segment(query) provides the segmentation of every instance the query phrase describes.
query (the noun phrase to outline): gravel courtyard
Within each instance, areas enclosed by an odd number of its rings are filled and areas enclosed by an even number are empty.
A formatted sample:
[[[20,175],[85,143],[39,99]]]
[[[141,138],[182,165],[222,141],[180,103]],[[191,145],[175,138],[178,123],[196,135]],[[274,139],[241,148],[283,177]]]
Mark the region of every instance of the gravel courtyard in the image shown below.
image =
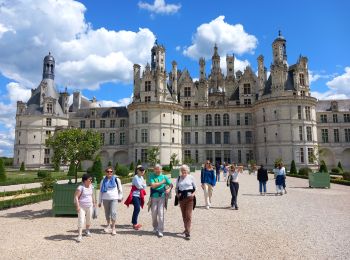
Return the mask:
[[[268,185],[268,196],[259,196],[256,176],[244,174],[240,177],[240,188],[238,198],[239,211],[229,210],[230,194],[225,182],[218,183],[214,190],[211,210],[204,209],[204,198],[199,179],[200,171],[194,173],[199,188],[197,192],[197,207],[193,214],[193,222],[190,242],[186,241],[181,234],[183,225],[179,207],[173,207],[173,199],[169,201],[169,208],[165,215],[165,230],[163,239],[156,237],[152,232],[150,212],[143,208],[138,219],[143,226],[141,231],[134,231],[130,225],[132,209],[120,204],[118,207],[117,234],[114,238],[109,234],[103,234],[104,216],[101,208],[98,219],[93,224],[91,238],[84,237],[82,243],[76,243],[77,230],[77,219],[73,217],[51,217],[51,201],[0,211],[0,259],[164,259],[332,259],[350,259],[350,187],[332,184],[330,189],[308,189],[308,181],[303,179],[287,178],[287,186],[288,194],[281,196],[274,196],[274,182],[270,174]],[[124,198],[129,193],[130,185],[124,185]]]

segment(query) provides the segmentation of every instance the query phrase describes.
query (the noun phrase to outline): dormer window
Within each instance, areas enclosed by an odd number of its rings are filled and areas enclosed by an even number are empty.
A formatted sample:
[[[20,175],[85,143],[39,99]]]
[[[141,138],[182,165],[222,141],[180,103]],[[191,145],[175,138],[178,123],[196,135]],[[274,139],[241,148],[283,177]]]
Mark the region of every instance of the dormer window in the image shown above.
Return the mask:
[[[53,104],[47,104],[47,113],[53,113]]]
[[[151,81],[145,81],[145,92],[147,92],[151,91]]]
[[[251,94],[251,91],[250,84],[244,84],[244,93],[245,95],[250,94]]]
[[[96,112],[95,114],[95,110],[91,110],[91,116],[95,116]]]
[[[338,103],[336,101],[332,101],[331,103],[331,107],[332,111],[338,111]]]
[[[189,87],[185,87],[184,90],[184,96],[187,97],[191,97],[191,88]]]

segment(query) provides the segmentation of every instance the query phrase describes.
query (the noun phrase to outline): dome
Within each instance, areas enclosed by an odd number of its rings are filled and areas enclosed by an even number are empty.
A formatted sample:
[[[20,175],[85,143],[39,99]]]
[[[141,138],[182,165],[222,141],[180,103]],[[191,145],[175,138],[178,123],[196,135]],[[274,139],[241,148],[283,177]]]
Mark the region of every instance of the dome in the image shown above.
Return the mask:
[[[44,57],[44,60],[45,62],[50,61],[55,62],[55,60],[53,56],[52,57],[51,53],[50,51],[48,55]]]

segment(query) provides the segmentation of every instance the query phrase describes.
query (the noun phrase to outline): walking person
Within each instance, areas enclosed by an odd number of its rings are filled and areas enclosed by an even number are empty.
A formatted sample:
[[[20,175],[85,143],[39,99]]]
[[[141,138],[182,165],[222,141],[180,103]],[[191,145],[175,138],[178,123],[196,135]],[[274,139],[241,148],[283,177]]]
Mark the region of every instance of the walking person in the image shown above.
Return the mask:
[[[112,167],[107,167],[105,171],[106,175],[102,180],[100,184],[100,191],[99,202],[98,206],[101,207],[102,202],[103,204],[107,225],[103,232],[107,233],[111,233],[113,236],[116,235],[116,230],[115,226],[117,214],[117,208],[118,202],[122,202],[123,196],[122,185],[120,180],[117,176],[113,174],[113,170]]]
[[[220,182],[220,172],[221,166],[219,161],[217,161],[215,166],[216,170],[216,182]]]
[[[195,183],[194,178],[190,173],[190,168],[186,165],[182,165],[180,168],[181,175],[178,177],[176,185],[176,197],[179,202],[181,210],[185,231],[184,229],[185,238],[189,240],[190,236],[192,217],[192,212],[195,206],[196,202],[195,193],[196,187]]]
[[[164,227],[164,213],[166,194],[169,193],[172,187],[172,183],[168,177],[162,174],[162,168],[160,164],[156,164],[154,168],[154,174],[150,178],[151,194],[150,192],[151,202],[151,208],[152,220],[153,230],[159,237],[163,237]]]
[[[263,165],[262,164],[258,170],[257,175],[257,179],[259,182],[259,189],[260,195],[266,195],[266,184],[268,180],[268,173],[266,169],[265,169]]]
[[[207,160],[204,167],[201,172],[201,186],[204,192],[205,202],[206,209],[209,209],[211,205],[211,201],[213,190],[213,188],[216,184],[216,179],[214,170],[209,160]]]
[[[86,224],[85,236],[89,237],[91,236],[90,230],[93,208],[96,207],[96,199],[94,195],[92,181],[92,177],[88,174],[83,174],[82,179],[82,184],[78,186],[75,192],[74,196],[74,200],[76,208],[78,215],[78,236],[76,240],[79,243],[82,239],[82,231],[85,222]]]
[[[227,181],[227,175],[229,170],[229,166],[227,162],[224,162],[223,167],[222,166],[223,173],[224,181]]]
[[[238,180],[239,174],[241,174],[243,170],[242,166],[237,168],[233,165],[231,165],[229,172],[229,176],[227,182],[227,186],[231,187],[230,188],[231,196],[231,209],[234,210],[238,210],[237,197],[238,196],[239,184]]]
[[[285,181],[285,179],[286,173],[285,168],[282,163],[279,163],[278,166],[278,170],[276,172],[277,176],[276,177],[275,184],[276,182],[276,195],[283,195],[283,185]]]
[[[135,175],[132,180],[132,185],[130,193],[128,197],[124,203],[126,205],[129,207],[130,203],[134,205],[134,208],[132,216],[132,223],[133,227],[135,230],[139,230],[142,226],[142,225],[138,223],[138,216],[140,212],[140,209],[143,208],[145,200],[146,191],[145,190],[147,186],[145,181],[143,177],[145,172],[145,170],[142,165],[138,165],[135,171]]]

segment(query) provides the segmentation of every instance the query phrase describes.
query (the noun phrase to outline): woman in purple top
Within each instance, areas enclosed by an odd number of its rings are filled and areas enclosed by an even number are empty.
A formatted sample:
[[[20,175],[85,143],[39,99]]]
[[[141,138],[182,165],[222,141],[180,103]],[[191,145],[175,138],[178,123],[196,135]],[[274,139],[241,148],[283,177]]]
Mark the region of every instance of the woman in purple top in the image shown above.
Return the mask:
[[[78,215],[78,233],[77,242],[80,242],[82,239],[82,230],[85,221],[86,223],[86,228],[85,235],[89,237],[91,236],[90,229],[93,207],[96,207],[96,201],[93,190],[92,181],[92,177],[88,174],[84,174],[82,177],[82,184],[78,186],[74,196],[74,200],[76,208]]]

